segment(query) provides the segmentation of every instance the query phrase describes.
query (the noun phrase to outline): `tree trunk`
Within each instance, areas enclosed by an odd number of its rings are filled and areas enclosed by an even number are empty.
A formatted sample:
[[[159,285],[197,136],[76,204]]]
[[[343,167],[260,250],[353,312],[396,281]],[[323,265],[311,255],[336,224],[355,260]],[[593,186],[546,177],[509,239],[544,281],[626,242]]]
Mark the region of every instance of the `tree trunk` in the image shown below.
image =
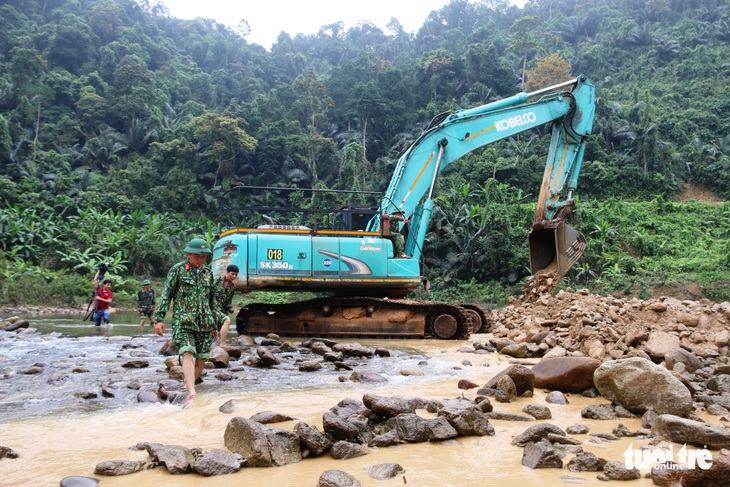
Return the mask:
[[[41,111],[41,102],[39,101],[38,105],[36,123],[34,140],[33,141],[33,161],[36,162],[37,152],[37,145],[39,134],[40,125]]]

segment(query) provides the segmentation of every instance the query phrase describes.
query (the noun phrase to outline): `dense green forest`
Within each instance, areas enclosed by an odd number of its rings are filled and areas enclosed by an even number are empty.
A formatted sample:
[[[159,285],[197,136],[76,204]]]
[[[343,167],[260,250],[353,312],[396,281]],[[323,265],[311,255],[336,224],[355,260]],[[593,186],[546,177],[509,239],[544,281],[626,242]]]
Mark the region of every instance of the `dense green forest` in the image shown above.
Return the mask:
[[[501,0],[455,0],[431,14],[415,34],[406,33],[396,18],[384,30],[366,22],[346,30],[341,22],[322,26],[317,35],[281,35],[269,51],[246,40],[246,32],[204,19],[182,20],[171,17],[163,4],[142,0],[2,0],[0,8],[0,302],[76,303],[88,293],[91,271],[100,260],[109,261],[120,296],[134,294],[140,276],[162,278],[191,234],[214,240],[218,230],[219,195],[234,185],[384,191],[397,158],[438,113],[468,108],[586,74],[597,86],[598,102],[594,131],[586,152],[572,224],[588,236],[588,252],[563,282],[600,291],[640,295],[662,292],[730,300],[730,31],[730,12],[726,0],[529,0],[522,9]],[[526,240],[549,144],[549,131],[541,129],[470,153],[443,173],[423,261],[437,298],[460,292],[497,302],[528,274]]]

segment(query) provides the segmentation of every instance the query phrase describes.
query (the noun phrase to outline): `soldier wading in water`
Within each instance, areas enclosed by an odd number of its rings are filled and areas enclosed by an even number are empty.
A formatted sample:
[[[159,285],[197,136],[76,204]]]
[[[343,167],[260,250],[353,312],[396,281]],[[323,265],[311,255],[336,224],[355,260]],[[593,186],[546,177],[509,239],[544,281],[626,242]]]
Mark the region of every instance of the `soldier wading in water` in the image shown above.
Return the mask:
[[[172,302],[172,334],[173,344],[178,348],[181,359],[184,381],[188,394],[185,405],[196,397],[195,383],[200,377],[206,361],[209,357],[214,330],[217,333],[216,320],[218,313],[214,312],[215,296],[214,278],[210,269],[204,265],[211,251],[206,241],[200,238],[193,238],[184,249],[187,254],[187,260],[174,265],[169,272],[165,285],[159,300],[155,317],[155,334],[162,336],[165,331],[164,319]]]

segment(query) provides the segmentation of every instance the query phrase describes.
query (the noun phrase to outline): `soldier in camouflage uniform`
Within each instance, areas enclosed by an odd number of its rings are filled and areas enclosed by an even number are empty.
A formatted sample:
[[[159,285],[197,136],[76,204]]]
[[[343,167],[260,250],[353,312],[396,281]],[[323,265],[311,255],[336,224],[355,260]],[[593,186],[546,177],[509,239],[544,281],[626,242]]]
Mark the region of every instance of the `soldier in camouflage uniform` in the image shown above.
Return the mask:
[[[151,289],[151,282],[146,279],[140,283],[143,287],[143,290],[138,291],[136,303],[140,316],[140,328],[143,328],[145,323],[145,317],[149,318],[151,326],[154,326],[154,321],[153,317],[155,306],[155,293],[153,289]]]
[[[232,300],[236,287],[235,282],[239,273],[239,267],[233,264],[227,267],[225,276],[215,278],[216,300],[216,311],[220,311],[221,315],[218,319],[220,336],[220,344],[225,346],[230,326],[230,318],[226,315],[233,312],[232,304]]]
[[[385,215],[390,223],[390,232],[383,237],[392,241],[394,252],[394,258],[411,258],[404,253],[404,238],[398,229],[397,223],[400,222],[408,223],[408,218],[404,215],[402,211],[397,210],[390,215]]]
[[[206,361],[210,356],[210,349],[214,331],[216,331],[216,319],[220,315],[215,308],[215,291],[213,275],[210,269],[204,265],[207,257],[211,252],[205,240],[200,238],[193,238],[184,250],[187,254],[187,260],[174,265],[169,272],[166,283],[159,300],[155,320],[155,333],[162,336],[165,330],[164,319],[172,301],[172,332],[173,344],[177,347],[182,358],[183,377],[188,394],[186,404],[196,397],[195,383],[200,377]]]

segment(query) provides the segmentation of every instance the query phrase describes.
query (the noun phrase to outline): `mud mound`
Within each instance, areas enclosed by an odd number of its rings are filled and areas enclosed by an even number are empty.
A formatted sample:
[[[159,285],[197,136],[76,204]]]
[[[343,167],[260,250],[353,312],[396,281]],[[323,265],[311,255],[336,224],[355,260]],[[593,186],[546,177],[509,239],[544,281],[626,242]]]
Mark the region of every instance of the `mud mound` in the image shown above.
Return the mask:
[[[520,298],[510,298],[507,307],[491,312],[492,334],[496,337],[504,337],[514,342],[531,342],[539,345],[544,349],[562,347],[569,353],[577,351],[600,360],[647,353],[651,356],[661,358],[667,350],[680,346],[703,358],[727,357],[730,338],[730,302],[714,303],[707,300],[693,301],[664,297],[647,300],[620,298],[590,294],[587,290],[572,291],[568,289],[552,295],[552,291],[557,282],[556,276],[541,275],[536,279],[531,279],[525,287],[525,294]]]

